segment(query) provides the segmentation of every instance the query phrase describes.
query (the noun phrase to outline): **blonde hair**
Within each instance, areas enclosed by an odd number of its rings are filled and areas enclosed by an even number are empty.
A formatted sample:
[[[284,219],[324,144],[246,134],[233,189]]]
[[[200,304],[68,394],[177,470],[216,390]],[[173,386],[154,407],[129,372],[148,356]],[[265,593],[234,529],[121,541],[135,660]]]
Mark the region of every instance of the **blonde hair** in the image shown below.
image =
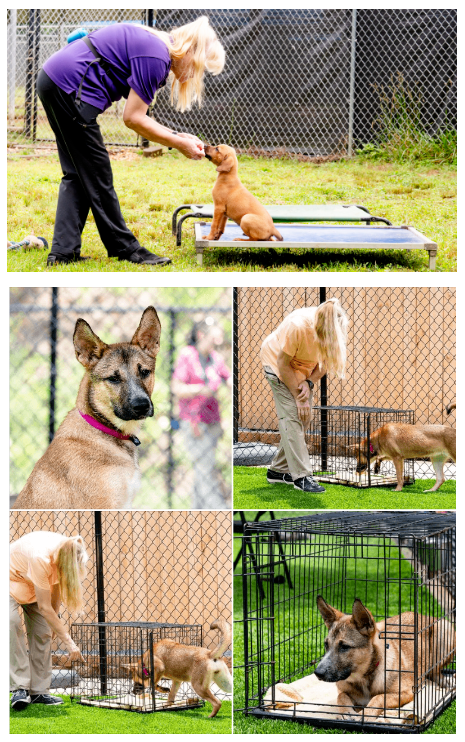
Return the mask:
[[[181,82],[174,78],[171,84],[171,103],[181,112],[189,109],[196,100],[200,108],[202,102],[204,87],[203,79],[206,70],[214,75],[220,74],[224,68],[225,60],[225,51],[209,21],[208,17],[202,16],[190,23],[174,29],[169,34],[155,29],[147,29],[161,38],[168,48],[172,61],[181,61],[190,51],[192,55],[191,65],[193,73],[191,79]]]
[[[347,355],[347,335],[348,319],[347,315],[341,306],[338,299],[333,298],[319,305],[316,310],[315,317],[315,330],[318,342],[321,362],[325,365],[326,372],[334,375],[339,378],[344,378]]]
[[[82,585],[82,581],[85,577],[87,572],[86,565],[88,557],[83,540],[81,536],[68,537],[62,542],[61,542],[55,551],[53,557],[57,569],[57,573],[61,597],[62,601],[70,611],[81,611],[83,606]]]

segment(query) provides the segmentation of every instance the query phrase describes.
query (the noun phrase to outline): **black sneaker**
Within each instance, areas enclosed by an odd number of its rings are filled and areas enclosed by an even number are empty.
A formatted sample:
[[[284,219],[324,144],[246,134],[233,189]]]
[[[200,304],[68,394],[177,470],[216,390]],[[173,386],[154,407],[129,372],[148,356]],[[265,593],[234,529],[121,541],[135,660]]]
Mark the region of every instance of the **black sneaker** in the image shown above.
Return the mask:
[[[284,473],[273,471],[275,470],[267,469],[267,482],[272,484],[276,483],[292,485],[293,483],[293,479],[289,473]]]
[[[11,708],[16,711],[20,711],[25,709],[31,702],[31,698],[28,691],[24,689],[19,689],[14,691],[10,702]]]
[[[39,694],[31,696],[31,703],[33,704],[35,703],[47,705],[60,705],[64,703],[62,699],[58,697],[47,694]]]
[[[121,261],[126,260],[133,263],[138,264],[157,265],[161,266],[169,264],[172,262],[168,257],[158,256],[141,246],[134,251],[128,252],[125,251],[118,254],[118,260]]]
[[[309,475],[294,480],[294,489],[296,489],[304,492],[315,493],[320,493],[325,492],[325,488],[319,484]]]
[[[52,267],[61,264],[67,264],[85,261],[90,260],[90,257],[73,254],[72,256],[68,256],[54,255],[50,253],[47,258],[47,267]]]

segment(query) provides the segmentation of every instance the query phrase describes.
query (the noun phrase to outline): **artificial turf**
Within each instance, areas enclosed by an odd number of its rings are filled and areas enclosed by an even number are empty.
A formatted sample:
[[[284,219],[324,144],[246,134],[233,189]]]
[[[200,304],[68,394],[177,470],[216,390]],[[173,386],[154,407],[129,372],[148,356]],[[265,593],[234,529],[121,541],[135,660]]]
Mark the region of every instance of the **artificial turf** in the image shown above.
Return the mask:
[[[423,492],[434,485],[434,480],[418,480],[413,484],[404,486],[402,492],[394,492],[394,487],[357,488],[324,483],[325,492],[320,494],[304,493],[288,485],[266,483],[266,467],[246,467],[234,466],[234,508],[243,510],[250,509],[270,509],[274,510],[287,509],[404,509],[456,509],[456,481],[448,480],[435,492]]]
[[[224,702],[217,716],[212,719],[207,718],[211,710],[210,703],[201,708],[184,711],[168,711],[144,714],[122,710],[112,710],[85,706],[71,701],[69,697],[63,695],[64,705],[53,707],[41,705],[33,705],[20,712],[10,711],[10,734],[179,734],[231,734],[231,701]]]

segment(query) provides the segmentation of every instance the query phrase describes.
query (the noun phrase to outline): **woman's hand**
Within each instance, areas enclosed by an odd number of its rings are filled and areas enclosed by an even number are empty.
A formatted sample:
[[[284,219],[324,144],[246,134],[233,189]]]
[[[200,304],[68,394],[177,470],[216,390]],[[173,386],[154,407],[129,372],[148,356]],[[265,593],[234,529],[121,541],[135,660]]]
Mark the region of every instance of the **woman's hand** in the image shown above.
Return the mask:
[[[308,384],[307,381],[303,381],[298,384],[298,388],[300,391],[297,397],[297,400],[301,402],[305,402],[305,401],[309,400],[310,394],[310,389]]]
[[[306,429],[310,423],[311,411],[310,405],[308,399],[304,401],[300,401],[297,397],[296,403],[298,414],[300,420]]]
[[[189,159],[199,160],[205,157],[203,143],[196,137],[192,138],[191,135],[177,134],[183,139],[180,143],[175,145],[179,152]]]
[[[71,643],[68,649],[69,649],[69,659],[74,662],[84,662],[84,659],[82,655],[80,650],[74,642],[71,642]]]

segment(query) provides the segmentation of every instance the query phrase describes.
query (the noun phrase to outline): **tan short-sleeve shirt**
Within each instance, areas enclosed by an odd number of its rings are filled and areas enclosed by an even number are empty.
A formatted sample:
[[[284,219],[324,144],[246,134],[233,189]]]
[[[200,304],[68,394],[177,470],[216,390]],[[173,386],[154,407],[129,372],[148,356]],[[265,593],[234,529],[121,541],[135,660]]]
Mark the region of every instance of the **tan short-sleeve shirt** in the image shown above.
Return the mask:
[[[67,537],[57,533],[44,531],[37,531],[27,534],[11,544],[10,549],[10,594],[19,604],[28,604],[36,601],[35,586],[41,589],[51,590],[52,586],[58,583],[58,579],[56,567],[51,561],[51,556],[61,542]]]
[[[271,367],[274,373],[280,378],[277,362],[278,355],[282,351],[292,357],[290,365],[297,373],[300,378],[308,378],[319,362],[318,344],[314,327],[316,307],[306,307],[294,311],[286,317],[276,330],[269,335],[262,344],[260,356],[263,365]]]

